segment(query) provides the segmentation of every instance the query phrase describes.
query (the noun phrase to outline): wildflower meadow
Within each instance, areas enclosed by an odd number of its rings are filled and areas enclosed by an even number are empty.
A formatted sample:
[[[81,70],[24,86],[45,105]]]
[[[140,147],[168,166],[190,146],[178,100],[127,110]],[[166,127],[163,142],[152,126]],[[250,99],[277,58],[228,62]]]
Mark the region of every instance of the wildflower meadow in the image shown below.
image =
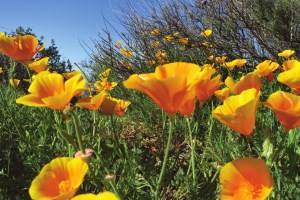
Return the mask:
[[[103,31],[90,48],[90,60],[77,64],[59,59],[59,53],[54,43],[50,46],[45,45],[39,35],[20,27],[14,32],[0,32],[0,199],[67,200],[199,200],[290,200],[300,199],[300,27],[300,1],[256,1],[246,0],[186,1],[151,2],[146,14],[130,8],[120,22],[125,28],[124,33],[113,28],[114,34],[107,30]],[[284,29],[288,23],[289,29]]]

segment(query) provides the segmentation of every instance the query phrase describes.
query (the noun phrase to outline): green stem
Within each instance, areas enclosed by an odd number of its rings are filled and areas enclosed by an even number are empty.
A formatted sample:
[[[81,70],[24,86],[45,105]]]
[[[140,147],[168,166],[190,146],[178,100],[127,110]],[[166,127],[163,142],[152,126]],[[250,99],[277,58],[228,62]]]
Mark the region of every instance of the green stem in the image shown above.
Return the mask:
[[[96,127],[96,111],[91,112],[93,113],[93,124],[92,137],[95,137]]]
[[[30,84],[32,82],[32,78],[29,70],[27,66],[25,67],[26,69],[30,80]]]
[[[83,155],[85,152],[82,144],[82,140],[81,135],[79,130],[78,119],[76,115],[72,113],[71,115],[72,117],[73,122],[75,129],[76,137],[77,141],[80,151],[82,151]]]
[[[57,131],[59,137],[63,140],[68,144],[71,144],[72,145],[74,149],[76,149],[74,143],[73,141],[72,143],[71,136],[69,127],[69,123],[67,122],[66,121],[67,133],[66,135],[62,130],[61,126],[60,119],[57,112],[54,111],[54,115],[55,123],[56,124],[55,127]]]
[[[190,122],[191,121],[187,118],[185,118],[187,123],[189,135],[190,144],[191,148],[191,161],[190,163],[192,167],[192,171],[193,185],[194,187],[196,184],[196,180],[195,165],[195,141],[193,139],[191,127]]]
[[[159,177],[157,184],[157,187],[155,193],[155,199],[158,200],[159,198],[158,199],[161,184],[165,171],[166,165],[168,158],[169,153],[170,145],[172,138],[172,118],[170,118],[169,121],[169,127],[167,143],[164,153],[164,157],[162,166]]]

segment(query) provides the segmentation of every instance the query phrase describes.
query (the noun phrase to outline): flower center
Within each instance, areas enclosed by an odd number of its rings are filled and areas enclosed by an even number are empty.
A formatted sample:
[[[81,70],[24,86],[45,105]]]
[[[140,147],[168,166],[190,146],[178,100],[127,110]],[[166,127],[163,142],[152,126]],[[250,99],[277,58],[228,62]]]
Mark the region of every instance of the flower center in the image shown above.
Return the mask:
[[[59,186],[59,190],[60,194],[65,193],[71,190],[71,184],[69,180],[65,180],[65,181],[60,182]]]

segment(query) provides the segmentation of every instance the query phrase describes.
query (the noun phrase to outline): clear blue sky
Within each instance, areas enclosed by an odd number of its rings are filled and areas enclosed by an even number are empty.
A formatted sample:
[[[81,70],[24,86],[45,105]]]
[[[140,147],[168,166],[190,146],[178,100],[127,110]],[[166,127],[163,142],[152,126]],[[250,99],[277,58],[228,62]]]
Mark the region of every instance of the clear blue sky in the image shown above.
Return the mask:
[[[0,20],[0,31],[9,32],[14,31],[16,27],[21,26],[26,27],[30,27],[37,36],[44,36],[44,42],[46,46],[49,45],[51,39],[54,39],[61,53],[63,58],[68,58],[73,62],[78,62],[85,59],[88,59],[88,55],[79,43],[84,42],[91,45],[91,39],[97,38],[97,34],[105,27],[103,16],[120,30],[121,28],[118,24],[118,18],[122,16],[121,8],[125,8],[129,0],[2,0],[1,3]],[[143,0],[134,0],[130,2],[139,2]]]

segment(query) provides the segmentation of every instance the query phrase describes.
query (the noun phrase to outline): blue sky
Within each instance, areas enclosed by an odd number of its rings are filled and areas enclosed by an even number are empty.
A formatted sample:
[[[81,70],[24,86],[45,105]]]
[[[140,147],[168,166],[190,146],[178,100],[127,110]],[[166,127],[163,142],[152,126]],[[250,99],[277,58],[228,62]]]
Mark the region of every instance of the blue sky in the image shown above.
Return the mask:
[[[30,27],[37,36],[44,36],[44,42],[46,46],[49,45],[51,39],[54,39],[61,53],[63,58],[68,58],[73,62],[78,62],[82,60],[88,59],[88,55],[82,47],[80,43],[84,42],[91,45],[91,39],[97,38],[97,35],[105,26],[103,18],[104,17],[117,28],[121,29],[120,25],[118,25],[118,17],[122,16],[121,10],[126,8],[128,0],[47,0],[7,0],[1,2],[0,21],[0,31],[10,32],[15,30],[17,26]],[[134,0],[132,2],[140,2],[144,0]]]

